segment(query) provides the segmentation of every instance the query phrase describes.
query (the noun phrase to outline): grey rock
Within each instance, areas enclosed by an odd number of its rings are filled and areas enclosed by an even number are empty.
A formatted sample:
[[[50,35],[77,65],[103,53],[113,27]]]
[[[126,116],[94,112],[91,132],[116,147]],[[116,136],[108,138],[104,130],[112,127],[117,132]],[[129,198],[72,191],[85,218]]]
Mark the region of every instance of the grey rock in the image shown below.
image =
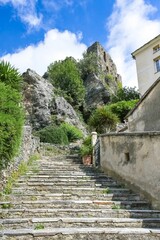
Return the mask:
[[[37,130],[46,126],[50,124],[51,122],[52,117],[55,116],[56,120],[60,123],[61,122],[66,122],[77,127],[78,128],[86,135],[86,130],[72,106],[62,97],[55,95],[54,92],[55,89],[51,83],[46,79],[40,76],[35,72],[29,69],[24,73],[23,72],[24,86],[24,103],[27,114],[27,121],[32,124],[33,128],[33,129]]]
[[[41,77],[35,72],[29,69],[24,73],[23,72],[24,86],[24,103],[27,113],[28,117],[28,121],[31,123],[34,128],[35,129],[39,129],[40,127],[44,127],[50,123],[51,121],[50,105],[52,101],[53,95],[53,88],[52,84],[47,81],[43,78]]]
[[[120,83],[121,85],[121,77],[117,72],[116,66],[111,57],[110,56],[101,45],[97,42],[96,42],[86,50],[88,53],[92,53],[94,54],[96,58],[97,70],[95,73],[89,74],[85,80],[84,79],[84,83],[86,90],[86,95],[85,100],[87,109],[94,108],[100,105],[103,105],[108,103],[110,99],[110,95],[115,93],[117,90]]]

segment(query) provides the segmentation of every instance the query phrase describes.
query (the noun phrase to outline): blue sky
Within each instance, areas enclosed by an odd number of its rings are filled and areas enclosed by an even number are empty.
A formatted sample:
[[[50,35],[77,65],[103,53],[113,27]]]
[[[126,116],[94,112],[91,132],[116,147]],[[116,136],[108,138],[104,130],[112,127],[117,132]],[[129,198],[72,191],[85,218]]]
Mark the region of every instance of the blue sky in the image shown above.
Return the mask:
[[[8,61],[22,72],[26,71],[27,68],[31,68],[41,75],[46,71],[48,65],[53,61],[63,59],[67,56],[72,56],[79,60],[86,48],[98,40],[109,53],[117,66],[118,73],[122,75],[123,86],[137,86],[137,80],[135,62],[131,57],[130,53],[160,33],[160,0],[67,0],[0,0],[0,37],[1,41],[0,54],[0,58]]]

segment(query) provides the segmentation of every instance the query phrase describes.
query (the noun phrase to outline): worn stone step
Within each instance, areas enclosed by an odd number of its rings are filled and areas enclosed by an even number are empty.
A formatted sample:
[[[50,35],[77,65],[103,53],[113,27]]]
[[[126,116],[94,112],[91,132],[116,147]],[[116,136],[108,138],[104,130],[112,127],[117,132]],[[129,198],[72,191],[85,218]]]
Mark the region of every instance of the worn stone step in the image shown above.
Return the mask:
[[[115,201],[87,200],[47,200],[49,201],[43,200],[39,201],[35,200],[37,201],[22,201],[10,202],[8,201],[0,202],[0,206],[2,209],[7,205],[12,208],[41,208],[39,207],[45,208],[43,207],[52,208],[78,208],[78,207],[87,209],[88,208],[100,208],[98,207],[105,208],[113,208],[117,209],[117,208],[136,209],[141,208],[146,209],[150,207],[146,201]]]
[[[38,170],[37,172],[39,176],[43,175],[43,176],[47,175],[48,176],[59,176],[61,174],[63,176],[88,176],[92,177],[92,176],[94,177],[96,176],[99,177],[97,176],[101,177],[105,177],[107,176],[103,173],[95,173],[92,171],[87,172],[83,171],[64,171],[66,172],[62,171],[61,172],[59,171],[60,172],[52,171],[46,171]],[[27,171],[26,176],[34,176],[35,174],[35,172],[33,171],[29,171],[31,172],[28,172]]]
[[[25,184],[26,182],[29,183],[47,183],[45,182],[49,183],[54,182],[54,183],[59,182],[66,183],[64,182],[77,183],[82,182],[93,183],[91,182],[98,183],[96,182],[101,183],[107,183],[105,182],[113,183],[111,182],[116,183],[116,181],[111,179],[105,178],[101,178],[97,179],[95,178],[91,179],[87,177],[88,178],[81,178],[83,179],[79,178],[78,179],[76,178],[56,178],[52,177],[54,178],[41,178],[43,179],[35,178],[29,178],[27,179],[21,178],[16,181],[18,183]]]
[[[8,239],[4,237],[8,236],[10,239],[14,236],[18,239],[25,239],[29,240],[32,239],[37,238],[41,240],[45,239],[64,240],[72,239],[70,240],[80,239],[87,240],[91,239],[102,240],[102,239],[109,240],[114,239],[133,240],[137,239],[146,240],[159,240],[160,238],[160,230],[146,228],[92,228],[47,228],[39,230],[28,229],[6,230],[0,232],[0,235],[2,239]],[[18,238],[22,236],[26,237],[24,238]]]
[[[160,228],[160,219],[158,218],[147,218],[143,219],[127,218],[105,218],[97,217],[91,218],[93,217],[86,218],[88,217],[82,218],[65,218],[57,218],[53,217],[55,218],[26,218],[8,219],[0,220],[0,223],[1,229],[13,229],[26,228],[30,228],[34,229],[39,225],[43,226],[45,229],[46,227],[53,228],[62,228],[67,227],[65,228],[76,227],[114,227],[112,228],[120,227],[141,228],[139,227],[148,228]]]
[[[62,193],[56,194],[52,193],[54,194],[22,194],[12,195],[12,194],[5,197],[8,199],[17,200],[15,199],[24,200],[33,200],[31,201],[40,200],[49,200],[60,199],[58,200],[65,199],[71,199],[71,200],[75,199],[84,200],[89,199],[108,200],[122,201],[123,200],[140,200],[141,198],[139,195],[135,194],[116,193],[114,194],[109,193],[107,194],[104,193],[100,194],[101,193],[97,194],[92,193],[90,194],[67,194]]]
[[[66,181],[64,182],[60,182],[56,181],[58,182],[33,182],[35,183],[31,182],[19,183],[14,184],[14,186],[19,187],[23,187],[34,188],[35,187],[40,188],[45,187],[49,188],[53,186],[54,188],[59,187],[77,187],[108,187],[115,187],[119,188],[122,186],[114,182],[102,182],[100,183],[84,181],[74,182],[70,182]]]
[[[47,175],[31,175],[33,176],[27,175],[23,175],[25,176],[21,176],[19,180],[22,181],[28,181],[28,180],[32,181],[36,180],[35,181],[41,180],[40,181],[46,180],[47,182],[47,180],[58,181],[71,181],[88,180],[105,181],[115,181],[112,178],[108,177],[103,175],[103,176],[94,175],[90,176],[83,175],[81,176],[82,175],[77,176],[61,175],[56,176],[52,175],[51,176]]]
[[[36,188],[38,187],[26,188],[28,187],[20,188],[12,188],[12,194],[16,194],[20,195],[21,193],[21,196],[24,192],[28,194],[35,194],[42,193],[40,194],[55,193],[61,193],[78,194],[82,194],[87,193],[92,194],[103,194],[107,192],[114,193],[124,193],[129,194],[131,193],[129,189],[119,188],[114,187],[114,188],[109,187],[105,188],[92,187],[88,188],[90,187],[61,187],[63,188],[57,187],[58,188],[52,187],[48,188],[41,186],[43,187]]]
[[[101,208],[101,205],[100,207],[95,209],[91,208],[86,209],[76,208],[78,209],[68,208],[63,209],[61,208],[44,208],[28,209],[30,208],[13,209],[7,208],[9,209],[0,209],[0,219],[9,218],[16,218],[37,217],[87,217],[97,217],[118,218],[160,218],[160,211],[156,210],[137,210],[115,209],[109,209]]]

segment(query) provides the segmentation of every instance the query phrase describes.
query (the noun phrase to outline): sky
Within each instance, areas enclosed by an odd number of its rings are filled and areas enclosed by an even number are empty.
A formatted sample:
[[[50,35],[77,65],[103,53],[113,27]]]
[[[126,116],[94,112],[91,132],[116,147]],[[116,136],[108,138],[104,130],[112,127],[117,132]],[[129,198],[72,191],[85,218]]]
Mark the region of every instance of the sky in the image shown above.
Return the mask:
[[[117,71],[121,75],[123,86],[138,87],[137,80],[135,60],[132,60],[131,53],[144,44],[159,34],[160,34],[160,0],[70,0],[0,0],[0,60],[8,61],[22,73],[29,68],[35,71],[42,76],[46,71],[49,64],[57,60],[63,60],[68,56],[72,56],[77,59],[81,58],[84,51],[97,40],[101,44],[110,55],[117,67]]]

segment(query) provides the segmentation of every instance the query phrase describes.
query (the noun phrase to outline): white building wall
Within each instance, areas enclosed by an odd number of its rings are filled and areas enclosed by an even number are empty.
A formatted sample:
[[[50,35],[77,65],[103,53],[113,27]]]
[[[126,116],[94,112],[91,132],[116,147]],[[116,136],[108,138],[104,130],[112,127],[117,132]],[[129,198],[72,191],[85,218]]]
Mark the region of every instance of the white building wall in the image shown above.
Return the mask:
[[[157,40],[156,42],[155,39],[152,43],[152,40],[149,44],[143,45],[145,46],[141,48],[138,50],[134,52],[136,53],[132,55],[136,58],[136,64],[138,81],[139,89],[141,95],[143,95],[148,89],[160,76],[160,71],[158,72],[156,71],[155,64],[154,60],[160,57],[160,49],[156,52],[154,54],[153,48],[158,45],[160,46],[160,36]]]

